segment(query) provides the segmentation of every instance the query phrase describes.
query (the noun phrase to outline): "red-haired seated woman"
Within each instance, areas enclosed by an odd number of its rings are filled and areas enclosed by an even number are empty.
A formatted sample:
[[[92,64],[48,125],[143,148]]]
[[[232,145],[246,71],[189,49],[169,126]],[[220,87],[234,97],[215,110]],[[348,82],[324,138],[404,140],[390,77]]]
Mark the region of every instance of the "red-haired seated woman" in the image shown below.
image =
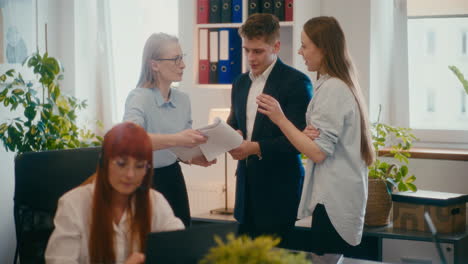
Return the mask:
[[[55,229],[49,240],[45,255],[46,263],[144,263],[144,255],[139,252],[144,252],[147,233],[152,232],[184,229],[183,223],[176,217],[163,195],[151,188],[151,181],[153,172],[152,161],[153,152],[150,139],[144,129],[130,121],[115,126],[104,136],[103,149],[96,172],[92,177],[94,181],[76,188],[63,195],[58,202],[58,208],[54,219]]]

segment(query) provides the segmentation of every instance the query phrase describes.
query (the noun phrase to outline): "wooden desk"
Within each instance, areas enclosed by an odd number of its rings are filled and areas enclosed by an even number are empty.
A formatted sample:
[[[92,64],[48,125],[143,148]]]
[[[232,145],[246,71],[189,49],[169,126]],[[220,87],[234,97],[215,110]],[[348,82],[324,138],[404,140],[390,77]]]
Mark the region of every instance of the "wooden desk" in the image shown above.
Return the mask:
[[[346,256],[352,258],[345,258],[348,264],[367,263],[376,263],[373,261],[382,261],[394,263],[400,263],[405,261],[408,263],[425,263],[421,261],[429,261],[426,263],[438,263],[438,257],[435,246],[432,242],[432,236],[428,233],[396,230],[390,225],[385,227],[371,228],[365,227],[361,244],[349,252],[346,252]],[[468,226],[466,232],[457,234],[439,235],[440,242],[448,262],[452,264],[464,264],[468,263]],[[287,248],[297,250],[307,251],[306,244],[313,243],[313,239],[310,233],[311,218],[298,221],[295,228],[291,234],[290,244],[286,245]],[[214,223],[222,223],[235,221],[233,216],[219,215],[214,215],[208,214],[199,215],[192,218],[193,224]],[[364,262],[360,259],[371,260],[373,262]]]

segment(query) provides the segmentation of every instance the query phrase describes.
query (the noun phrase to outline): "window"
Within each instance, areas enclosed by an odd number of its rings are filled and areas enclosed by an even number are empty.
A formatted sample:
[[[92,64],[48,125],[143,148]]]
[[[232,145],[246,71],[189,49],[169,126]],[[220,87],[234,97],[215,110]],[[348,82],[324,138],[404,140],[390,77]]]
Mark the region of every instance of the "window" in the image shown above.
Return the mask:
[[[463,89],[459,92],[461,93],[460,98],[460,110],[461,114],[466,114],[467,110],[467,97],[466,93]]]
[[[435,32],[431,30],[426,33],[426,54],[429,55],[434,55],[435,51],[435,43],[436,39]]]
[[[460,53],[460,33],[468,23],[468,17],[436,16],[432,17],[408,17],[408,57],[409,79],[409,105],[410,115],[409,124],[412,129],[445,130],[468,130],[468,122],[461,119],[460,109],[466,112],[465,97],[460,97],[460,91],[462,84],[447,67],[455,64],[466,77],[468,73],[468,61],[463,55],[466,50],[466,32],[461,37],[462,49]]]
[[[397,99],[403,102],[403,108],[407,109],[408,116],[394,114],[396,121],[402,125],[411,127],[422,141],[423,145],[444,143],[440,146],[456,147],[461,145],[468,146],[468,100],[462,85],[456,76],[448,67],[454,65],[468,78],[468,3],[452,0],[443,1],[427,0],[406,0],[407,8],[408,85],[400,89]],[[402,100],[402,96],[408,95],[407,101]]]
[[[462,35],[461,40],[461,54],[465,56],[468,56],[468,31],[466,30],[464,30],[461,35]]]

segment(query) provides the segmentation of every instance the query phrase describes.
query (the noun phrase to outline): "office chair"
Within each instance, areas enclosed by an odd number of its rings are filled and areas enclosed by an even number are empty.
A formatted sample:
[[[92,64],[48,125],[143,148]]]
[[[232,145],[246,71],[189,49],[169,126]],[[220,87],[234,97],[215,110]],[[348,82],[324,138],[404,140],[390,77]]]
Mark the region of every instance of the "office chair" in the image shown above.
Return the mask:
[[[59,198],[68,191],[78,186],[95,172],[101,148],[77,148],[79,149],[58,150],[38,152],[30,152],[21,154],[15,158],[15,181],[14,204],[14,216],[17,245],[15,254],[14,263],[17,263],[18,256],[21,264],[38,263],[45,263],[44,254],[50,236],[54,228],[53,221]]]

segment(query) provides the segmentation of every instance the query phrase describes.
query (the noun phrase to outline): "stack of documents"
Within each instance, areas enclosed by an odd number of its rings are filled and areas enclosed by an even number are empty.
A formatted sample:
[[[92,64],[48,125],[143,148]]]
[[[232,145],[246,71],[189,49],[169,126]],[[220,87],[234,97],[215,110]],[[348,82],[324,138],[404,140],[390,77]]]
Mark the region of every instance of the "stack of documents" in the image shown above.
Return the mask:
[[[183,147],[174,147],[169,149],[179,158],[184,161],[188,161],[198,156],[204,155],[207,161],[213,161],[218,156],[226,152],[238,147],[242,144],[243,140],[242,136],[231,127],[227,123],[217,117],[213,123],[197,130],[203,133],[207,138],[207,142],[196,147],[191,148]]]

